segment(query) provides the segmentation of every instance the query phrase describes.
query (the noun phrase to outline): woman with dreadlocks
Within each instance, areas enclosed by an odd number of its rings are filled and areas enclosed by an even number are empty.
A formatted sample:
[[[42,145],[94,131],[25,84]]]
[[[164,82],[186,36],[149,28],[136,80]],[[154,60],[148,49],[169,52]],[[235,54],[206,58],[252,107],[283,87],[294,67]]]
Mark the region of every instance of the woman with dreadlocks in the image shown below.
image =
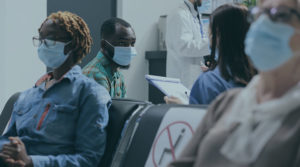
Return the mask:
[[[105,128],[108,121],[108,108],[111,102],[110,97],[106,89],[83,75],[80,68],[77,64],[90,52],[92,41],[89,29],[87,25],[82,18],[69,12],[58,12],[52,14],[44,21],[39,30],[39,36],[33,38],[34,45],[38,47],[38,55],[40,59],[46,66],[53,70],[38,80],[34,87],[22,93],[14,106],[11,120],[8,129],[0,139],[0,166],[29,166],[50,167],[72,166],[77,167],[81,166],[88,167],[92,167],[97,166],[104,152],[106,135]]]

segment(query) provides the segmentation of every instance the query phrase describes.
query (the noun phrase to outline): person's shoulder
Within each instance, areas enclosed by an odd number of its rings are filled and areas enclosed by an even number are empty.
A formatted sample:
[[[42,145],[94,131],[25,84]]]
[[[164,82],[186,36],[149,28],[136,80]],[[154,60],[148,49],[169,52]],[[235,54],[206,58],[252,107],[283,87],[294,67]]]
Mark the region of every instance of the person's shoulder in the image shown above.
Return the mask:
[[[246,89],[244,88],[234,88],[232,89],[227,91],[221,94],[220,95],[216,100],[216,101],[220,101],[221,102],[226,103],[233,100],[243,89]]]
[[[95,97],[100,99],[100,101],[98,102],[107,103],[111,99],[109,94],[105,87],[95,81],[95,80],[88,77],[84,75],[81,75],[81,76],[77,78],[77,82],[81,82],[79,83],[80,85],[81,83],[84,94],[89,95],[93,95]]]
[[[226,91],[222,93],[213,101],[211,105],[213,106],[215,106],[213,105],[218,106],[223,109],[227,108],[233,103],[235,99],[240,93],[244,88],[233,88],[233,89]]]
[[[89,62],[86,66],[84,66],[82,70],[84,74],[86,74],[95,73],[100,71],[102,66],[96,59],[95,57],[94,59]]]
[[[92,72],[96,72],[105,70],[104,69],[103,63],[104,64],[108,64],[108,60],[106,59],[105,58],[102,54],[101,56],[98,52],[98,56],[97,54],[96,57],[95,57],[86,65],[85,66],[83,69],[83,73]]]
[[[214,86],[211,84],[218,84],[214,82],[216,81],[215,80],[219,77],[213,72],[215,71],[209,71],[202,73],[198,78],[196,82],[198,84],[200,84],[206,86]]]
[[[25,107],[26,106],[31,105],[31,101],[33,97],[36,97],[39,88],[36,86],[29,88],[23,91],[19,92],[15,92],[15,94],[11,95],[11,96],[15,95],[13,96],[17,95],[17,99],[14,104],[15,108],[18,105]],[[18,93],[18,95],[16,94]]]
[[[198,79],[200,80],[213,77],[214,75],[214,71],[210,70],[205,72],[204,72],[200,75],[199,75]]]
[[[97,87],[99,84],[93,79],[83,74],[82,74],[78,76],[75,81],[76,82],[83,85],[88,87],[89,88],[93,87]]]
[[[176,18],[178,19],[179,18],[185,18],[189,16],[190,12],[186,5],[183,3],[181,4],[168,15],[168,18],[172,19],[171,18],[177,19]]]
[[[234,102],[236,98],[239,94],[244,88],[235,88],[228,91],[226,91],[222,93],[209,105],[208,110],[213,113],[214,113],[214,117],[216,118],[220,117],[223,113],[230,111],[228,109],[231,107]]]
[[[198,100],[199,104],[207,104],[211,103],[211,101],[215,99],[218,95],[224,91],[221,83],[219,83],[217,78],[215,78],[214,73],[213,71],[208,71],[206,72],[201,74],[195,82],[192,89],[192,93],[190,94],[193,94],[194,98]]]
[[[36,91],[34,90],[38,88],[34,86],[34,87],[24,90],[26,91],[19,92],[20,94],[18,96],[18,100],[16,101],[23,101],[27,99],[29,97],[33,97],[34,95],[32,94]],[[17,93],[16,91],[15,93]]]
[[[99,89],[105,88],[102,86],[94,80],[94,79],[87,76],[83,74],[81,75],[78,77],[77,77],[75,82],[77,82],[77,84],[81,84],[86,90]]]
[[[108,75],[104,67],[101,63],[92,63],[94,64],[90,64],[84,67],[82,73],[88,77],[96,79],[101,79],[101,78],[103,79],[107,77]]]

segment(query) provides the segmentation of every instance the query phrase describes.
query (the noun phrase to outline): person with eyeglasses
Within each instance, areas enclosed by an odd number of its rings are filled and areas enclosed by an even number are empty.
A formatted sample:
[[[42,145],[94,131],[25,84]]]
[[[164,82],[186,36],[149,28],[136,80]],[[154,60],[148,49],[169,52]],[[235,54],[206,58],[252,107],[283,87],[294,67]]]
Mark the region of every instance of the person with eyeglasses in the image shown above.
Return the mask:
[[[171,167],[251,167],[299,167],[300,165],[300,96],[300,27],[300,2],[295,0],[261,0],[258,7],[252,10],[249,20],[253,21],[245,41],[245,50],[255,67],[259,70],[260,74],[253,78],[246,88],[232,90],[225,93],[220,96],[209,106],[207,114],[201,123],[190,142],[178,158],[168,166]]]
[[[70,12],[57,12],[50,15],[42,24],[38,31],[40,36],[33,38],[34,45],[38,47],[37,49],[38,57],[51,71],[40,78],[36,83],[34,87],[22,92],[14,105],[11,119],[7,129],[4,134],[0,137],[0,166],[4,167],[8,166],[25,167],[94,167],[98,166],[105,149],[106,141],[106,128],[108,121],[108,109],[111,103],[111,99],[106,89],[82,74],[81,69],[77,64],[89,53],[92,44],[92,40],[88,26],[82,18]]]
[[[101,29],[101,49],[93,60],[86,65],[83,70],[83,73],[90,78],[94,79],[96,82],[105,87],[110,94],[112,98],[125,98],[127,93],[124,77],[120,70],[129,68],[132,60],[137,54],[135,47],[136,37],[135,33],[132,27],[129,23],[122,19],[118,18],[112,18],[107,20],[102,24]]]

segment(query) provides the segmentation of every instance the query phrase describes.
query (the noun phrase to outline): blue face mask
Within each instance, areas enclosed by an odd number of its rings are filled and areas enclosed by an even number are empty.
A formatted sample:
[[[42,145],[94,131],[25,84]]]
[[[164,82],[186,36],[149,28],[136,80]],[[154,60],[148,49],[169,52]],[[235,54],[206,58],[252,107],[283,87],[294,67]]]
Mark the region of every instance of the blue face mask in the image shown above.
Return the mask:
[[[133,47],[114,47],[114,52],[113,61],[118,64],[122,66],[128,66],[130,63],[132,58],[136,56],[137,54],[136,49]]]
[[[64,52],[65,45],[66,45],[71,42],[66,43],[55,41],[55,42],[51,40],[45,39],[45,41],[39,46],[38,51],[38,55],[40,59],[46,66],[50,68],[55,69],[59,67],[65,62],[68,57],[68,54],[65,55]],[[46,46],[46,45],[45,42],[54,43],[56,44],[52,46]]]
[[[290,40],[294,33],[299,33],[292,27],[286,24],[282,23],[277,23],[270,20],[268,16],[262,15],[259,19],[252,24],[246,38],[245,43],[245,51],[252,61],[255,67],[260,71],[269,71],[277,68],[282,65],[290,59],[294,54],[289,44]]]

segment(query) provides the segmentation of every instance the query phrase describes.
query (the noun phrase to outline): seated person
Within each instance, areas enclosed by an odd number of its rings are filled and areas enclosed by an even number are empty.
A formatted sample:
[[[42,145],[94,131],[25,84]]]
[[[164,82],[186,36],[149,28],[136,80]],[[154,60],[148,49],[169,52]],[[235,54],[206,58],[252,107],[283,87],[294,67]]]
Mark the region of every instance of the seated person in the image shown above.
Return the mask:
[[[235,5],[223,5],[215,10],[212,14],[210,20],[210,28],[211,54],[209,61],[209,70],[201,75],[194,84],[190,96],[190,104],[209,104],[221,93],[233,88],[242,87],[246,86],[248,83],[256,73],[255,69],[254,69],[244,51],[244,43],[245,37],[250,25],[247,20],[247,15],[248,11],[246,7]],[[171,97],[165,97],[165,101],[168,103],[175,103],[178,99]]]
[[[112,98],[126,98],[126,88],[124,80],[124,76],[121,74],[120,69],[127,69],[129,68],[132,57],[136,56],[136,51],[134,47],[136,40],[135,32],[134,31],[130,24],[123,20],[118,18],[113,18],[104,22],[101,28],[101,49],[96,57],[89,63],[84,67],[83,72],[88,77],[93,79],[108,90]]]
[[[283,167],[300,167],[300,144],[299,140],[300,132],[300,87],[299,83],[300,79],[300,6],[300,2],[293,0],[262,0],[258,8],[255,8],[252,13],[254,23],[251,26],[245,41],[245,51],[261,74],[252,79],[246,88],[231,90],[223,94],[216,99],[209,108],[206,116],[197,130],[192,140],[182,153],[180,157],[168,166],[173,167]]]
[[[51,167],[96,167],[100,161],[105,149],[106,139],[106,133],[105,128],[108,122],[108,108],[111,102],[110,97],[106,89],[82,74],[81,69],[77,64],[90,52],[92,41],[89,29],[83,19],[76,15],[68,12],[58,12],[52,14],[44,21],[39,30],[39,37],[33,37],[35,45],[38,46],[38,55],[41,61],[49,68],[54,70],[39,79],[34,87],[22,93],[19,97],[14,106],[12,116],[7,131],[0,138],[0,166]]]

